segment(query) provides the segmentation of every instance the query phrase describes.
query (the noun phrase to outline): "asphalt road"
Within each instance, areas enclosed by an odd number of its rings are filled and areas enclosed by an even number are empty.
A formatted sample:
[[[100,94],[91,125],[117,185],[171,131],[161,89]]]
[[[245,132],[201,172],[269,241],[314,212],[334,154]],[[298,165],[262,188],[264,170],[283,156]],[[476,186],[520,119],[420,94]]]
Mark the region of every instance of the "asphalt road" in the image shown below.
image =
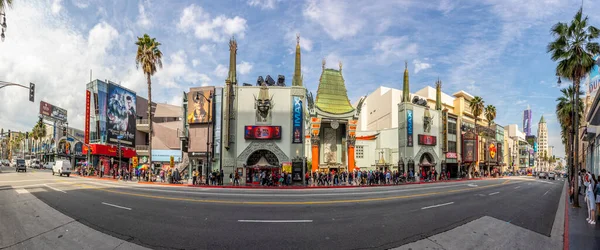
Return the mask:
[[[559,180],[536,180],[532,178],[512,178],[392,187],[305,190],[266,190],[185,188],[138,185],[138,184],[52,176],[49,172],[41,171],[18,173],[4,171],[0,176],[0,189],[13,188],[39,188],[30,192],[53,208],[97,230],[142,246],[158,249],[383,249],[400,246],[443,232],[487,215],[544,235],[550,236],[563,182]]]

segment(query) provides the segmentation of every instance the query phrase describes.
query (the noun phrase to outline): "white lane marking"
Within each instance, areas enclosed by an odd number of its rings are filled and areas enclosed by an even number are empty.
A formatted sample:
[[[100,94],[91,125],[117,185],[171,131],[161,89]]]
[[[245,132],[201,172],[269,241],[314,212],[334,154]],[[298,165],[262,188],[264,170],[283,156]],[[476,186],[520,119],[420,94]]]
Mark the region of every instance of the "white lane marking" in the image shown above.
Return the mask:
[[[15,191],[19,194],[23,194],[30,193],[25,189],[16,189]]]
[[[421,210],[423,210],[433,208],[443,206],[454,204],[454,202],[450,202],[448,203],[440,204],[426,207],[422,207]]]
[[[128,210],[132,210],[131,208],[120,206],[108,203],[102,202],[102,204],[114,207]]]
[[[519,186],[518,186],[513,189],[517,189],[521,187]]]
[[[238,220],[238,222],[247,223],[311,223],[314,221],[312,220]]]
[[[494,192],[489,194],[491,197],[491,195],[495,195],[501,192]]]
[[[472,184],[468,184],[469,187],[476,187],[479,185]]]
[[[57,188],[51,186],[47,184],[45,184],[43,185],[56,191],[57,191],[61,192],[66,193],[66,191],[61,190]]]
[[[545,192],[543,196],[544,196],[551,190],[549,190]]]
[[[5,183],[22,182],[37,182],[47,180],[57,180],[55,179],[36,179],[34,180],[24,180],[8,181],[0,181],[0,183]]]

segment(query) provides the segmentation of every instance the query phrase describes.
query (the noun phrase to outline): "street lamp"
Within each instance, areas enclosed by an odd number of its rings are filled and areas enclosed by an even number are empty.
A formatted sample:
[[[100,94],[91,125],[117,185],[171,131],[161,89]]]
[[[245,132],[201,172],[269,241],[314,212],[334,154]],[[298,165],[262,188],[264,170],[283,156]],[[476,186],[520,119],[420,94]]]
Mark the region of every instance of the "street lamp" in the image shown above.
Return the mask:
[[[207,123],[207,147],[206,156],[207,160],[206,165],[206,183],[208,186],[209,182],[209,169],[211,160],[210,159],[210,125],[212,124],[211,120],[212,108],[211,100],[213,99],[214,92],[210,90],[209,95],[210,97],[208,98],[203,95],[198,95],[196,96],[200,96],[205,99],[208,103],[209,108],[208,113],[208,119],[209,123]],[[222,178],[222,177],[223,176],[219,177]]]

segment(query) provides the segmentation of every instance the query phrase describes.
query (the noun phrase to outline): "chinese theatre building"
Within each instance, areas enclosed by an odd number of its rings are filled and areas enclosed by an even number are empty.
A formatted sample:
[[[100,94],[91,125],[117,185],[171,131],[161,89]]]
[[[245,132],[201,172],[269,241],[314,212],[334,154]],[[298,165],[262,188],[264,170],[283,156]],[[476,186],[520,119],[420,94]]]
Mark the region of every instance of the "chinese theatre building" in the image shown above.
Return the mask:
[[[427,104],[427,100],[414,96],[411,101],[409,86],[409,78],[407,66],[405,66],[402,95],[402,99],[398,106],[398,147],[399,161],[407,166],[406,171],[411,171],[414,173],[422,173],[435,169],[438,173],[442,173],[442,161],[444,158],[441,145],[445,143],[445,140],[441,140],[443,133],[441,125],[442,121],[442,117],[441,102],[438,95],[435,109],[430,109]],[[436,88],[438,94],[441,90],[441,82],[437,81]]]
[[[298,161],[302,162],[304,111],[303,101],[306,95],[306,90],[302,85],[302,77],[300,71],[300,49],[299,40],[296,47],[295,72],[293,77],[292,86],[286,86],[284,76],[279,76],[276,81],[269,76],[259,77],[255,85],[245,83],[241,86],[237,84],[236,65],[237,43],[234,39],[230,41],[230,61],[229,74],[223,89],[223,110],[221,130],[221,165],[224,176],[228,176],[232,173],[239,175],[241,184],[259,184],[259,177],[263,172],[267,175],[285,173],[292,174],[293,181],[302,181],[302,167],[292,167],[292,163]]]
[[[342,62],[339,63],[339,70],[325,68],[325,61],[323,61],[322,68],[322,72],[319,83],[316,99],[314,101],[311,94],[307,95],[308,111],[310,118],[309,124],[310,142],[311,144],[308,156],[311,160],[311,172],[320,171],[326,172],[331,171],[347,171],[352,172],[355,168],[355,148],[357,121],[360,110],[352,107],[348,98],[344,79],[342,73]]]

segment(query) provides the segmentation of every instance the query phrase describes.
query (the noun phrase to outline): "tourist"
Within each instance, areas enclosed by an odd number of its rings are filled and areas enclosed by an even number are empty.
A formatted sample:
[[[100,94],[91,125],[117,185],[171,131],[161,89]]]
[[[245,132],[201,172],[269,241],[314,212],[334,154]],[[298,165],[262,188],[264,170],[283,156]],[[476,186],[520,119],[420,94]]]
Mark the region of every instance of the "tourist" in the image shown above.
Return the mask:
[[[596,223],[596,217],[595,215],[596,205],[594,193],[594,188],[595,184],[590,173],[587,173],[583,179],[586,189],[585,194],[586,192],[585,200],[587,204],[588,208],[588,215],[587,222],[590,224],[595,225]],[[582,172],[585,171],[584,169]]]

